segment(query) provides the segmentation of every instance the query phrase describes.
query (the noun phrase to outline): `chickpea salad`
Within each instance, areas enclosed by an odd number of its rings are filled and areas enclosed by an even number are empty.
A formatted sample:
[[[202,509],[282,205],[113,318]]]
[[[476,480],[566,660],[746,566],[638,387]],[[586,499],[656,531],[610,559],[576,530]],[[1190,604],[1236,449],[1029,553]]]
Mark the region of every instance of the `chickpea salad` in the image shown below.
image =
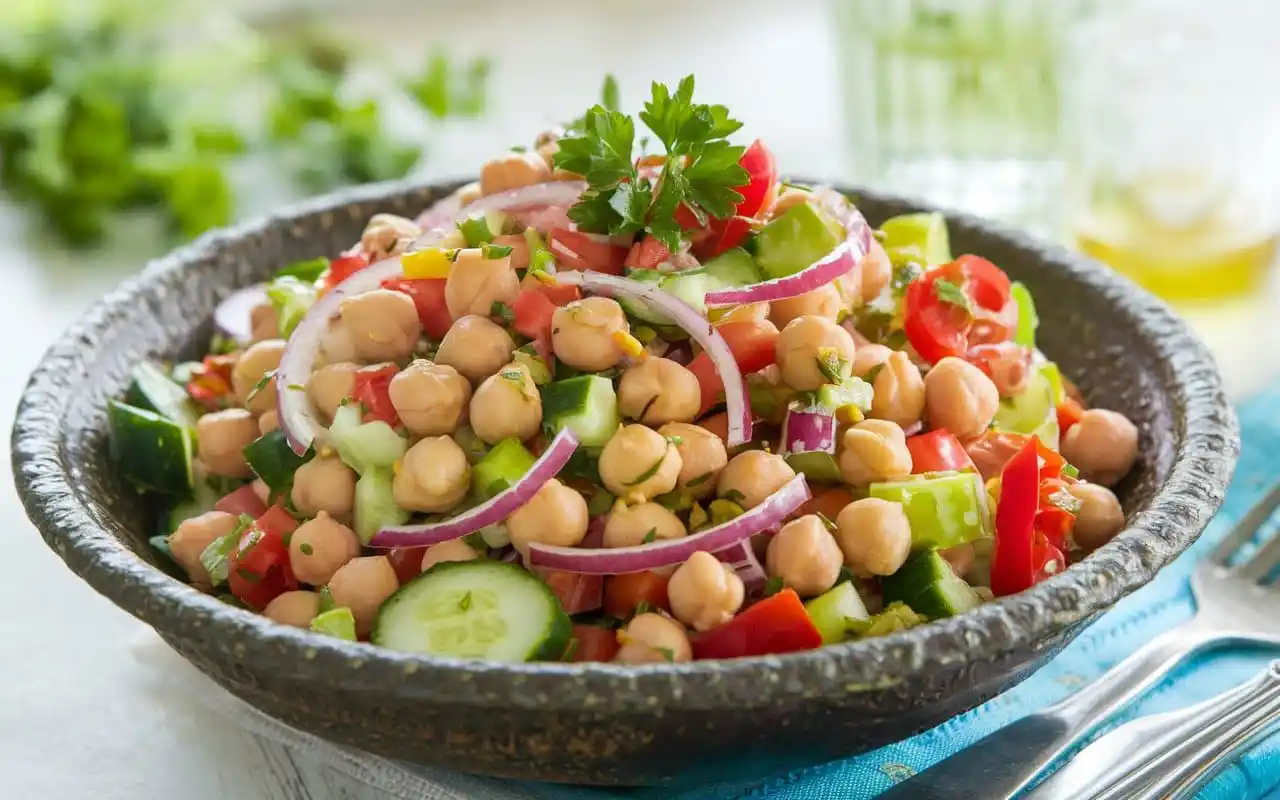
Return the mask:
[[[832,190],[786,182],[765,143],[731,144],[740,126],[723,106],[695,103],[691,76],[672,90],[658,83],[635,118],[617,109],[613,84],[583,117],[486,162],[478,179],[412,219],[379,213],[347,252],[284,266],[269,283],[235,292],[216,311],[217,334],[202,362],[139,365],[126,396],[108,406],[112,453],[120,474],[164,511],[153,543],[193,585],[283,624],[400,650],[471,659],[661,663],[790,652],[903,630],[1030,588],[1111,539],[1126,522],[1111,488],[1135,464],[1139,431],[1120,413],[1087,407],[1073,385],[1035,349],[1037,318],[1030,291],[980,255],[951,255],[945,220],[935,213],[894,217],[873,230],[848,198]]]

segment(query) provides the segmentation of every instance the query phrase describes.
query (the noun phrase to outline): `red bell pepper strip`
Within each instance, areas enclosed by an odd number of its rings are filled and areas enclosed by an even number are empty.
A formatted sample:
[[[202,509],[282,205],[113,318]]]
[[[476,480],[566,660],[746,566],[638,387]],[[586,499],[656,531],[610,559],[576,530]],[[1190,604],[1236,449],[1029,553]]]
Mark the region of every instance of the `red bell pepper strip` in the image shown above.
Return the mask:
[[[822,636],[809,617],[795,590],[787,588],[750,607],[725,624],[697,636],[691,643],[695,659],[716,658],[720,659],[808,650],[822,646]]]
[[[1036,443],[1037,439],[1033,438],[1002,469],[999,498],[996,511],[995,540],[991,569],[991,589],[996,596],[1004,596],[1022,591],[1035,584],[1035,566],[1033,562],[1034,524],[1039,502],[1040,467]]]
[[[343,282],[357,272],[369,266],[371,262],[365,254],[361,253],[345,254],[332,261],[322,278],[322,285],[325,290],[330,289]]]
[[[1056,407],[1056,412],[1060,434],[1065,435],[1073,426],[1079,422],[1083,415],[1085,410],[1081,404],[1068,396],[1061,401]]]
[[[382,421],[393,427],[401,425],[398,414],[389,396],[389,383],[401,371],[396,364],[365,366],[355,372],[354,379],[353,398],[363,406],[363,422]]]
[[[189,396],[208,410],[215,411],[226,407],[233,393],[231,374],[238,357],[229,355],[206,355],[200,367],[195,369],[186,387]]]
[[[976,469],[971,458],[959,440],[951,433],[942,428],[931,432],[906,438],[906,445],[912,457],[912,474],[920,474],[931,472],[956,471],[966,469]]]

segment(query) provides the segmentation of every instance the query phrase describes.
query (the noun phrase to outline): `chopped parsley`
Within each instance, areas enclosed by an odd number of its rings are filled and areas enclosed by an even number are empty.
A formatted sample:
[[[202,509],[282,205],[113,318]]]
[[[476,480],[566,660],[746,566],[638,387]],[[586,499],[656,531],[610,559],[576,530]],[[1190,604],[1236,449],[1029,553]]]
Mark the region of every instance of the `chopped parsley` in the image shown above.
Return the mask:
[[[472,594],[470,591],[466,591],[459,602],[459,610],[464,612],[469,610],[472,604]]]
[[[666,437],[669,442],[673,445],[678,447],[684,442],[683,437],[677,435],[674,435]]]
[[[656,647],[655,650],[662,655],[665,660],[669,663],[674,663],[674,653],[670,648]]]
[[[687,481],[685,485],[686,488],[695,488],[705,483],[712,477],[713,473],[712,471],[708,471]]]
[[[745,496],[741,491],[734,489],[730,489],[724,492],[723,499],[741,505],[745,500]]]
[[[649,613],[652,611],[652,607],[646,600],[641,600],[635,607],[633,616],[638,616],[642,614]]]
[[[837,530],[837,525],[821,511],[814,511],[815,514],[826,528],[829,531],[833,531]]]
[[[515,317],[514,311],[507,305],[500,301],[494,301],[491,303],[490,316],[502,320],[505,324],[510,325],[514,323]]]
[[[657,533],[657,529],[656,526],[649,529],[649,530],[642,539],[642,544],[648,544],[655,541]]]
[[[275,370],[267,370],[255,385],[248,395],[245,400],[246,404],[251,403],[260,392],[266,388],[275,375]]]
[[[784,588],[783,580],[777,576],[772,576],[766,583],[763,592],[764,597],[770,597],[779,592]]]
[[[819,371],[830,383],[838,384],[843,381],[849,370],[849,363],[833,348],[821,348],[815,360]]]
[[[611,74],[606,74],[601,92],[601,105],[606,109],[610,111],[616,111],[620,108],[619,93],[619,88],[616,78]]]
[[[482,257],[487,260],[495,260],[507,257],[511,254],[513,250],[512,246],[506,245],[486,244],[481,247],[482,253]]]
[[[632,481],[624,483],[623,485],[629,487],[640,485],[657,474],[666,458],[665,451],[653,464]]]
[[[941,302],[961,308],[967,313],[973,313],[970,298],[966,295],[961,287],[953,282],[943,279],[939,279],[933,282],[934,293]]]
[[[299,547],[299,551],[305,555],[309,556],[314,554],[314,550],[311,544],[307,543],[302,543]]]

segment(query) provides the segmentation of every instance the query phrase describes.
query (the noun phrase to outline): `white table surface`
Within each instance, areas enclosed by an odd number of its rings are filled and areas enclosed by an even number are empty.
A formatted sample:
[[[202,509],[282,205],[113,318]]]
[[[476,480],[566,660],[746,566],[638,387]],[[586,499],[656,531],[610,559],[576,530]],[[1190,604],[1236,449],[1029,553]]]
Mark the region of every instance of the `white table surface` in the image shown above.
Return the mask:
[[[51,799],[183,798],[194,800],[368,797],[359,786],[319,765],[297,759],[223,721],[200,713],[199,706],[158,702],[150,676],[131,656],[131,645],[146,629],[82,583],[44,546],[11,490],[0,488],[0,517],[6,541],[0,605],[5,623],[0,641],[0,797]],[[613,71],[623,84],[624,101],[634,104],[653,77],[671,80],[696,71],[700,96],[725,103],[776,151],[781,164],[798,174],[846,175],[840,145],[832,46],[822,0],[682,2],[670,0],[594,3],[543,0],[536,13],[490,2],[460,3],[401,22],[396,41],[409,29],[423,43],[447,43],[453,52],[481,52],[487,43],[500,43],[494,93],[495,123],[450,132],[437,142],[433,168],[450,175],[473,172],[484,155],[531,136],[541,125],[568,117],[595,99],[602,71]],[[19,392],[46,345],[97,297],[115,285],[162,245],[146,236],[92,255],[67,254],[40,243],[14,209],[0,206],[0,342],[0,428],[7,433]],[[1218,352],[1233,390],[1244,393],[1280,371],[1273,301],[1267,298],[1241,310],[1198,314],[1195,319]],[[385,41],[398,24],[386,11],[343,20],[344,29]],[[11,486],[8,458],[0,461],[0,485]]]

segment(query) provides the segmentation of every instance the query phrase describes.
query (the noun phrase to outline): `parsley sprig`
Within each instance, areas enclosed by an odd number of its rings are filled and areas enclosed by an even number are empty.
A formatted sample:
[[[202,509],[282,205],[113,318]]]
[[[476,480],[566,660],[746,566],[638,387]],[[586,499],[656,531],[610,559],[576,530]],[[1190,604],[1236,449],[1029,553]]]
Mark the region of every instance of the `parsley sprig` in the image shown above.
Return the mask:
[[[555,162],[557,168],[583,175],[589,187],[568,215],[583,231],[613,235],[648,233],[674,252],[680,247],[681,227],[675,220],[676,211],[684,204],[701,225],[710,219],[730,217],[743,197],[736,189],[747,184],[749,175],[738,163],[746,148],[728,143],[727,137],[743,125],[730,117],[726,107],[693,102],[694,76],[681,79],[674,94],[665,85],[654,82],[651,97],[637,116],[664,147],[666,158],[656,178],[640,174],[633,157],[637,129],[633,117],[599,103],[588,110],[577,130],[560,140]],[[615,107],[617,91],[606,92]]]

